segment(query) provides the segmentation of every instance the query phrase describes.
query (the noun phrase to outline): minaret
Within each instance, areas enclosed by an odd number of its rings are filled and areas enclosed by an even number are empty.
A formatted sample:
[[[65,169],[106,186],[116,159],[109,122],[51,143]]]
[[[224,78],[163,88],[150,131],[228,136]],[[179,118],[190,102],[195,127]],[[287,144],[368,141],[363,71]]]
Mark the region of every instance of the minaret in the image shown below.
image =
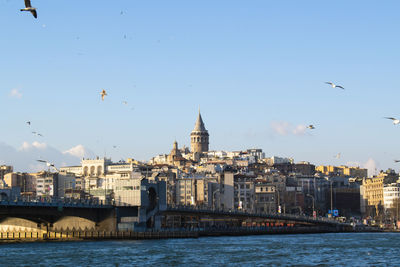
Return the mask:
[[[205,127],[199,109],[199,112],[197,120],[194,128],[192,132],[191,133],[191,152],[195,153],[199,153],[206,152],[209,150],[209,136],[208,132]]]

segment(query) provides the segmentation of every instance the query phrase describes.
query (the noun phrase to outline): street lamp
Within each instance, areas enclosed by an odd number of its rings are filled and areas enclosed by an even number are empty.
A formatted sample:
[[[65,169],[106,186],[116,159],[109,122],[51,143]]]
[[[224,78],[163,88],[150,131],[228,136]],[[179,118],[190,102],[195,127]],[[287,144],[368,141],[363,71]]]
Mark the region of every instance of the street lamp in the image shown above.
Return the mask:
[[[315,200],[314,196],[313,196],[309,194],[307,194],[307,196],[312,198],[312,205],[313,215],[314,217],[315,207]]]

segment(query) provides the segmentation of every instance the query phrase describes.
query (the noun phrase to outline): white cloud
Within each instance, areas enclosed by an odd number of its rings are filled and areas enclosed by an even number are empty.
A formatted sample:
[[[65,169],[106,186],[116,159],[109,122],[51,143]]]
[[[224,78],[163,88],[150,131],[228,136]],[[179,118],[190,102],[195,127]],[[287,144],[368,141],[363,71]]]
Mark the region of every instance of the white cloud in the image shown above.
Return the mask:
[[[16,98],[20,98],[22,97],[22,93],[18,90],[20,89],[15,88],[11,90],[9,94],[10,97]]]
[[[271,125],[272,130],[277,134],[283,136],[288,135],[288,134],[290,131],[290,126],[288,122],[280,121],[282,122],[272,122]]]
[[[48,146],[44,143],[40,143],[36,141],[35,140],[32,144],[32,146],[38,149],[46,149],[47,147]]]
[[[71,149],[64,151],[63,154],[67,154],[80,158],[89,157],[93,157],[94,155],[95,154],[91,151],[85,148],[83,145],[80,144],[76,146],[71,148]]]
[[[26,142],[23,142],[22,147],[21,145],[20,150],[28,150],[32,147],[30,143]]]
[[[24,141],[20,149],[21,150],[25,150],[36,149],[34,148],[41,150],[45,149],[47,148],[47,144],[46,143],[42,143],[35,141],[31,144],[25,141],[25,143]]]
[[[0,142],[0,161],[3,164],[10,165],[14,166],[14,171],[25,172],[34,172],[40,170],[46,169],[48,167],[44,164],[41,164],[37,162],[38,159],[42,159],[47,160],[55,164],[56,167],[72,165],[77,165],[81,161],[77,157],[70,154],[65,154],[57,149],[50,146],[45,143],[34,142],[32,143],[24,142],[19,149],[17,149],[9,145]]]
[[[278,122],[272,122],[271,124],[271,128],[273,131],[275,133],[281,136],[292,135],[296,135],[298,136],[305,135],[307,127],[304,125],[298,125],[294,126],[288,122],[284,121],[280,121]]]
[[[295,135],[304,135],[306,132],[307,127],[304,125],[298,125],[294,128],[293,133]]]

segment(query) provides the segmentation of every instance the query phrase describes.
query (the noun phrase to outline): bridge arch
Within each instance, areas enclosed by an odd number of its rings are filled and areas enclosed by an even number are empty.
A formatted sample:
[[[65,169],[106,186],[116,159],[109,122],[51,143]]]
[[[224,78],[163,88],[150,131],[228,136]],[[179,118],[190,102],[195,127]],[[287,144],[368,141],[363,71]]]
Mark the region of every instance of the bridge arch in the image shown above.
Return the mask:
[[[91,221],[91,220],[80,217],[72,216],[65,216],[63,217],[62,217],[58,220],[52,225],[52,230],[57,231],[61,231],[74,230],[78,231],[89,230],[95,230],[96,228],[96,222]]]
[[[27,232],[40,232],[41,230],[39,226],[38,228],[38,222],[30,220],[23,218],[11,217],[8,217],[0,219],[0,232],[16,232],[20,231]]]

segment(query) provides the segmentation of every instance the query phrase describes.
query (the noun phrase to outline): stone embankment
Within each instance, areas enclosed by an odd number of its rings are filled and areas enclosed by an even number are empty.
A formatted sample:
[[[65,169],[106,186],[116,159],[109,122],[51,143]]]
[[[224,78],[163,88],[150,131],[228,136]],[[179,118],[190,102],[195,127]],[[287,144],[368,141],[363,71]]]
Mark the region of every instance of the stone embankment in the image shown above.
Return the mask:
[[[197,229],[189,231],[185,230],[174,230],[137,232],[131,231],[115,231],[111,232],[107,231],[83,231],[47,232],[20,232],[0,232],[0,243],[27,242],[67,241],[101,240],[120,240],[118,239],[129,240],[156,239],[179,238],[195,238],[209,236],[234,236],[257,235],[286,234],[301,234],[324,233],[355,232],[380,232],[384,230],[372,229],[356,229],[338,230],[331,227],[319,227],[255,227],[223,229]]]

